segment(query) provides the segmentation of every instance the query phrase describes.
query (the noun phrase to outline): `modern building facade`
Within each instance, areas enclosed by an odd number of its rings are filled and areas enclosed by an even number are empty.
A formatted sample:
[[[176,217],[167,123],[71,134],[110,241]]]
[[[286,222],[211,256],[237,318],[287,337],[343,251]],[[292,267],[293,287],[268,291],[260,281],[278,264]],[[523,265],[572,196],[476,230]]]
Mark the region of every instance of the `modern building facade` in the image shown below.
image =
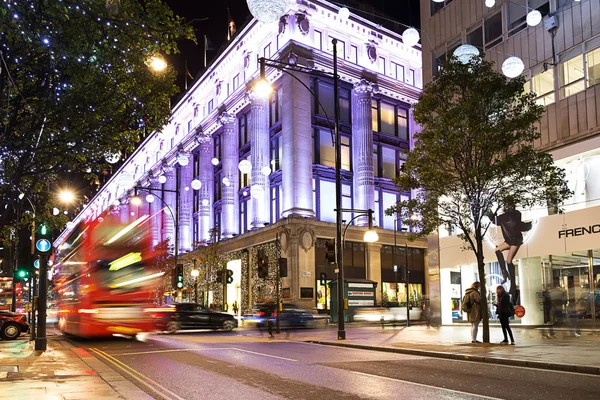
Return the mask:
[[[501,69],[502,62],[510,56],[520,57],[525,66],[524,75],[529,79],[525,89],[536,94],[538,103],[545,106],[546,110],[539,125],[541,138],[535,143],[537,150],[551,152],[557,165],[565,168],[569,186],[575,194],[566,202],[564,215],[548,209],[522,210],[524,221],[533,220],[533,226],[517,255],[519,261],[515,279],[504,284],[516,286],[516,301],[525,307],[526,315],[520,320],[523,324],[540,325],[554,321],[553,310],[559,315],[566,316],[577,314],[583,316],[582,322],[596,323],[600,318],[600,252],[599,239],[600,197],[600,84],[600,0],[513,0],[509,1],[449,0],[421,2],[424,83],[434,79],[444,59],[463,43],[474,45]],[[429,239],[429,288],[436,314],[443,323],[463,322],[465,318],[460,311],[460,299],[466,288],[478,277],[475,261],[469,252],[462,251],[460,239],[445,232]],[[487,240],[485,258],[488,263],[488,276],[484,279],[489,290],[501,283],[503,278],[494,253],[494,244],[502,241],[500,230],[492,231]],[[536,26],[528,26],[527,15],[532,10],[540,11],[544,19]]]
[[[407,243],[405,231],[384,211],[401,198],[408,198],[412,193],[399,193],[393,182],[416,129],[410,108],[422,90],[421,49],[405,45],[400,35],[353,14],[342,20],[336,5],[320,0],[290,2],[290,8],[277,24],[264,24],[254,19],[233,38],[227,47],[174,107],[170,122],[161,132],[153,132],[125,162],[74,222],[97,216],[108,209],[119,214],[125,223],[143,213],[153,215],[153,244],[173,238],[177,224],[181,258],[188,261],[199,248],[215,240],[234,275],[223,296],[218,290],[211,294],[217,303],[224,297],[230,311],[236,301],[242,313],[254,303],[273,300],[278,257],[287,258],[287,275],[281,282],[283,300],[305,308],[320,309],[328,307],[328,291],[321,281],[329,282],[336,277],[335,267],[325,262],[325,241],[335,237],[335,165],[332,132],[334,109],[333,81],[316,74],[293,73],[267,68],[266,76],[275,88],[269,99],[261,99],[251,89],[259,76],[258,57],[263,57],[303,66],[310,70],[332,72],[331,39],[338,39],[343,208],[373,209],[380,242],[368,244],[361,241],[368,221],[360,218],[345,232],[344,269],[346,278],[372,280],[378,284],[377,304],[407,300],[405,286],[399,284],[393,266],[407,264],[411,272],[410,299],[417,304],[426,292],[425,265],[426,240]],[[144,187],[162,200],[135,206],[129,202],[136,186]],[[257,253],[261,248],[268,257],[269,279],[257,277]],[[69,233],[68,228],[57,241],[57,246]],[[354,215],[345,215],[344,219],[349,222]],[[164,210],[165,203],[173,214]]]

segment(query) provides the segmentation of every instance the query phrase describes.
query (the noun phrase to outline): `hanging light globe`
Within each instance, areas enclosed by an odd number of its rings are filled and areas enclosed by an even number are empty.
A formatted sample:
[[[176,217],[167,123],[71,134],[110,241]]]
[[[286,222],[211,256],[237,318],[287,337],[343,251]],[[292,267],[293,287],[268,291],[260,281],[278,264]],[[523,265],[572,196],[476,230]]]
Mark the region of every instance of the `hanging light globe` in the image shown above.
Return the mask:
[[[230,182],[229,178],[225,177],[222,180],[223,185],[227,187],[229,187],[231,183]]]
[[[540,11],[536,10],[532,10],[527,14],[526,21],[529,26],[537,26],[542,20],[542,15]]]
[[[259,199],[263,197],[264,193],[264,188],[260,185],[252,185],[251,188],[251,197],[255,199]]]
[[[187,166],[189,163],[189,158],[186,154],[182,153],[181,153],[177,155],[177,162],[182,166]]]
[[[246,174],[250,173],[252,170],[252,166],[251,162],[245,159],[241,161],[240,161],[238,165],[238,167],[241,173]]]
[[[262,175],[269,176],[271,173],[271,168],[268,165],[264,166],[261,170],[261,172],[264,174]]]
[[[250,12],[258,21],[265,23],[272,23],[277,21],[285,14],[288,4],[288,0],[247,0],[247,4]]]
[[[147,194],[145,198],[148,203],[153,203],[155,199],[155,196],[151,194]]]
[[[69,229],[69,230],[74,228],[75,224],[73,222],[69,221],[66,224],[66,228]]]
[[[200,180],[195,179],[191,181],[191,186],[193,190],[199,190],[202,186],[202,184]]]
[[[207,199],[203,199],[202,201],[202,205],[204,206],[208,206],[209,204],[209,200]]]
[[[433,0],[433,2],[439,3],[443,3],[445,1],[443,0]]]
[[[478,49],[474,46],[469,44],[463,44],[456,49],[453,54],[458,60],[460,63],[465,64],[469,63],[473,58],[477,58],[480,54]]]
[[[219,163],[219,159],[215,157],[211,159],[211,161],[212,165],[217,166]]]
[[[494,7],[495,5],[495,0],[485,0],[485,6],[489,8]]]
[[[121,155],[120,156],[120,152],[113,153],[109,152],[105,152],[104,156],[106,160],[109,164],[113,164],[117,163],[120,159]]]
[[[420,38],[419,32],[414,28],[407,28],[402,34],[403,43],[411,47],[415,45],[419,42]]]
[[[167,179],[164,175],[162,175],[158,177],[158,182],[162,184],[166,183]]]
[[[523,72],[524,68],[524,63],[520,58],[515,56],[511,56],[504,61],[502,65],[502,71],[505,76],[510,78],[514,78],[518,76]]]
[[[348,8],[347,7],[343,7],[338,10],[338,15],[342,20],[346,20],[349,18],[350,14],[350,12]]]

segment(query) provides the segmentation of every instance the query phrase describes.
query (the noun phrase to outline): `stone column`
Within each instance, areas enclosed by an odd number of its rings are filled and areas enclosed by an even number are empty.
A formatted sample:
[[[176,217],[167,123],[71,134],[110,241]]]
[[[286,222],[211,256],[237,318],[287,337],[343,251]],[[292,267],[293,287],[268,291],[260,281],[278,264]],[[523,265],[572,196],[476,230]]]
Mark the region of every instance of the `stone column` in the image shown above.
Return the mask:
[[[150,205],[150,211],[152,235],[152,243],[153,247],[159,244],[161,240],[161,230],[163,218],[163,214],[161,210],[163,206],[162,201],[155,196],[154,201]],[[155,177],[149,178],[149,189],[151,189],[150,193],[157,195],[162,197],[161,189],[161,185]]]
[[[198,240],[205,243],[210,240],[210,230],[212,227],[213,214],[214,178],[214,168],[211,162],[213,155],[213,143],[212,136],[203,134],[198,136],[199,162],[199,173],[198,178],[201,182],[202,186],[198,192],[198,197],[200,202],[198,210]],[[221,184],[219,181],[215,184]]]
[[[313,144],[311,120],[311,107],[312,95],[300,82],[285,73],[282,78],[282,128],[282,184],[283,206],[281,218],[285,218],[291,215],[296,215],[304,217],[315,217],[313,201],[313,174],[312,170],[313,150]],[[310,80],[308,74],[297,74],[296,77],[310,87]]]
[[[176,193],[174,192],[176,189],[176,171],[174,167],[170,166],[163,166],[163,173],[166,179],[167,179],[163,187],[166,191],[159,195],[164,201],[163,207],[164,207],[162,222],[163,222],[162,231],[162,240],[170,239],[168,244],[175,247],[175,237],[174,218],[178,218],[175,214],[176,206]]]
[[[225,112],[220,115],[219,119],[224,128],[222,136],[222,179],[228,178],[228,186],[222,182],[218,183],[222,185],[222,199],[221,232],[223,238],[230,238],[238,233],[238,199],[237,199],[239,188],[238,162],[239,157],[238,146],[238,139],[236,119],[234,115]]]
[[[363,210],[374,209],[374,176],[373,153],[372,102],[372,95],[375,85],[363,79],[354,85],[353,93],[352,120],[352,130],[353,134],[352,139],[353,175],[353,185],[354,207]],[[368,226],[368,216],[363,216],[356,219],[356,225],[361,226]]]
[[[189,153],[184,153],[188,158],[188,164],[184,166],[179,165],[179,191],[180,195],[179,220],[179,245],[181,251],[188,252],[192,250],[192,213],[193,191],[191,187],[191,182],[193,179],[193,162]]]
[[[251,111],[250,115],[249,134],[251,145],[251,162],[252,166],[251,177],[251,229],[257,229],[263,227],[269,222],[270,198],[270,182],[268,177],[261,171],[265,167],[270,168],[270,141],[268,103],[267,100],[259,98],[254,92],[249,92],[248,96],[251,103]]]

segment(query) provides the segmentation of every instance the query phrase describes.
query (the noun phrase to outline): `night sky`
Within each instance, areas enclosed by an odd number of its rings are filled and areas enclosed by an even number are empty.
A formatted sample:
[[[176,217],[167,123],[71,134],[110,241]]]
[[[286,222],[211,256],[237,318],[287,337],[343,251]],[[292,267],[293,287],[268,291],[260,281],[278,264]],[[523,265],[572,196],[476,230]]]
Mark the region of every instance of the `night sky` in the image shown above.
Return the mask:
[[[250,20],[251,16],[248,10],[246,0],[166,0],[176,14],[192,22],[198,40],[198,44],[188,41],[183,41],[178,44],[182,53],[167,57],[168,61],[178,72],[178,85],[184,90],[185,65],[186,59],[189,72],[194,76],[201,72],[203,68],[204,35],[206,34],[215,49],[207,52],[208,64],[217,55],[220,47],[226,42],[228,22],[228,8],[231,15],[236,24],[238,31]],[[330,1],[335,4],[345,4],[359,8],[369,5],[373,8],[373,12],[383,15],[392,20],[396,20],[406,25],[419,27],[419,0],[340,0],[342,1]],[[192,20],[209,17],[207,21],[194,21]],[[188,85],[191,86],[192,82],[188,79]],[[399,34],[405,27],[400,27]],[[369,19],[369,14],[363,16]],[[351,12],[357,12],[351,8]]]

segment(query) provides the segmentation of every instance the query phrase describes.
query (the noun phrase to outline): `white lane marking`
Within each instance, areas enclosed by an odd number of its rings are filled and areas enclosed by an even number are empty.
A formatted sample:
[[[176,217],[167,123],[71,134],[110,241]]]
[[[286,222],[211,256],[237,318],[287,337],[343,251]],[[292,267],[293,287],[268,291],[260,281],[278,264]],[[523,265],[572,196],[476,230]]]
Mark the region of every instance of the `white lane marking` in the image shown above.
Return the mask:
[[[406,383],[412,385],[434,389],[450,392],[463,395],[467,395],[476,397],[484,399],[495,400],[502,400],[501,398],[497,398],[456,390],[435,386],[423,384],[405,380],[372,374],[354,371],[347,371],[352,373],[372,378],[377,378],[397,382]]]
[[[262,356],[274,358],[288,361],[297,362],[298,362],[298,360],[282,357],[266,354],[258,352],[251,351],[237,348],[230,348],[233,350],[237,350],[237,351],[249,353]]]
[[[229,350],[232,348],[212,348],[208,349],[175,349],[155,350],[151,351],[131,352],[127,353],[115,354],[112,356],[127,356],[143,354],[167,353],[170,352],[191,351],[217,350]]]

